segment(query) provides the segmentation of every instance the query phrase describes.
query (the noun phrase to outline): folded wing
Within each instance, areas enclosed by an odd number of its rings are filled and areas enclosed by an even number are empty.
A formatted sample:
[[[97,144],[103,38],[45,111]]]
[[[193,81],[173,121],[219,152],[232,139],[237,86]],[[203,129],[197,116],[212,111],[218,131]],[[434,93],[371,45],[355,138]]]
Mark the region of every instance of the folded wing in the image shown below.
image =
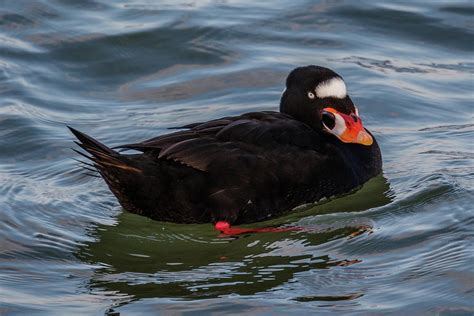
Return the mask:
[[[119,146],[117,148],[137,150],[151,155],[158,160],[171,160],[202,171],[210,171],[212,167],[218,165],[221,169],[223,164],[241,166],[249,166],[257,162],[251,162],[263,159],[274,149],[283,150],[290,150],[295,147],[299,149],[317,150],[319,145],[319,136],[308,126],[282,113],[268,111],[249,113],[235,117],[227,117],[203,123],[197,123],[184,126],[183,130],[150,139],[139,143],[127,144]]]

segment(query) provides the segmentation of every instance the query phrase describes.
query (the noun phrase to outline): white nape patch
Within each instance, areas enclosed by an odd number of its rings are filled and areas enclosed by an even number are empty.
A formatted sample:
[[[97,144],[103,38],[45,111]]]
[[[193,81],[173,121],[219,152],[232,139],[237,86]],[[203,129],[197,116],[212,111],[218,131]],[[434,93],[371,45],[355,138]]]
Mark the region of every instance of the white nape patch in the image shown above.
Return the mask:
[[[323,98],[330,97],[341,99],[345,98],[347,95],[346,85],[342,79],[338,77],[333,78],[320,83],[316,88],[315,90],[316,94],[319,98]]]

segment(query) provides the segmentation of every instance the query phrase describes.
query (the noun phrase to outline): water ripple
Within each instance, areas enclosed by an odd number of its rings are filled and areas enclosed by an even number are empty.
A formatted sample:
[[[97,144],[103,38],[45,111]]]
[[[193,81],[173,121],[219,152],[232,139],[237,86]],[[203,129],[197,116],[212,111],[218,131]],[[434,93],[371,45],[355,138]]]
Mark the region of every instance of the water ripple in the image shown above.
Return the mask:
[[[319,313],[364,314],[472,314],[473,275],[472,270],[474,171],[472,96],[472,59],[473,9],[466,1],[407,2],[397,1],[378,3],[363,0],[356,5],[346,1],[309,1],[252,3],[248,1],[166,1],[158,3],[136,0],[109,2],[101,0],[44,0],[26,2],[6,1],[0,11],[0,265],[0,312],[23,314],[107,314],[202,313],[231,314],[304,314],[317,309]],[[168,127],[256,110],[277,110],[286,74],[295,66],[315,63],[333,68],[344,77],[351,97],[383,149],[384,173],[351,194],[304,206],[280,218],[253,226],[303,226],[303,231],[219,238],[211,225],[184,225],[156,222],[122,211],[102,180],[86,176],[72,159],[72,137],[65,128],[66,123],[87,132],[108,144],[137,141],[167,132]]]

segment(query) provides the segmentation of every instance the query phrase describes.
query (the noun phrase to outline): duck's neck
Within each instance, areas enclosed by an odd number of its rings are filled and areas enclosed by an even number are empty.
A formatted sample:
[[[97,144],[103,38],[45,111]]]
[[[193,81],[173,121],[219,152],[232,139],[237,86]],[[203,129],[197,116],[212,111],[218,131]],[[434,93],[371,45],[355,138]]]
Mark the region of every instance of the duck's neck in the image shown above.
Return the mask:
[[[382,161],[381,152],[375,137],[372,145],[368,146],[357,144],[344,143],[331,135],[325,135],[328,145],[331,149],[332,154],[337,154],[342,157],[346,165],[349,165],[362,181],[364,182],[377,175],[382,172]]]

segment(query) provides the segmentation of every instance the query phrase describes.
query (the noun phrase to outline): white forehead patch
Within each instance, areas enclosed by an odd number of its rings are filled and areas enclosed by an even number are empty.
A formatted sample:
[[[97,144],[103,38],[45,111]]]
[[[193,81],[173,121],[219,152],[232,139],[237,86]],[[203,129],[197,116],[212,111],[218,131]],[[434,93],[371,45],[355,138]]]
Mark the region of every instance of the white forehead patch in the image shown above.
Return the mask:
[[[338,77],[336,77],[322,82],[317,86],[315,90],[316,94],[319,98],[323,98],[330,97],[342,99],[346,97],[347,95],[346,85],[342,79]]]

